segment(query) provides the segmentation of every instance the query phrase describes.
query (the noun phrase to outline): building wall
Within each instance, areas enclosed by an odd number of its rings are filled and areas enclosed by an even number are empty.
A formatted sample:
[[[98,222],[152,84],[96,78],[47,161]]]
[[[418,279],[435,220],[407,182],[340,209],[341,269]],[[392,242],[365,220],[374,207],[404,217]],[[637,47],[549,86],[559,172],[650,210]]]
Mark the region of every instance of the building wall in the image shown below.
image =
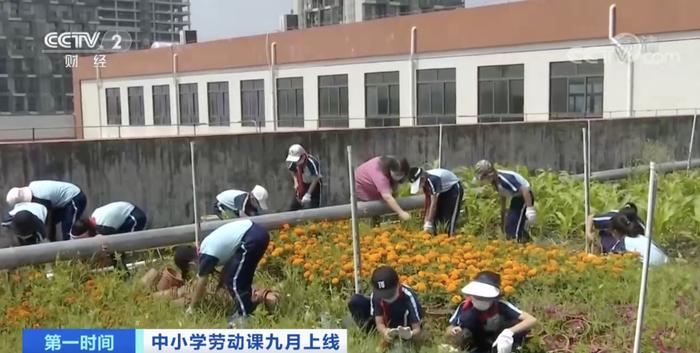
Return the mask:
[[[14,115],[12,116],[0,116],[0,141],[25,141],[55,139],[71,139],[75,138],[75,133],[73,115]]]
[[[132,201],[145,209],[152,227],[192,223],[191,172],[189,138],[171,138],[143,138],[139,139],[10,144],[0,145],[0,165],[13,167],[0,169],[0,195],[11,187],[39,179],[56,179],[70,181],[80,186],[88,196],[88,212],[105,203],[121,200]],[[227,188],[250,190],[256,183],[264,186],[269,190],[272,210],[283,210],[293,196],[293,186],[284,162],[288,145],[300,143],[320,159],[324,182],[324,199],[330,204],[348,203],[348,180],[346,146],[352,145],[355,166],[376,155],[393,154],[406,157],[414,165],[430,163],[439,157],[439,127],[400,127],[283,133],[208,136],[195,138],[197,183],[201,213],[209,213],[216,194]],[[484,157],[499,163],[524,165],[532,170],[540,168],[582,172],[581,130],[586,121],[551,122],[468,125],[458,126],[443,130],[443,166],[449,168],[471,165]],[[692,117],[663,117],[665,118],[613,119],[591,121],[592,171],[622,167],[631,161],[642,160],[645,164],[650,156],[644,146],[654,144],[654,161],[661,162],[665,159],[686,160],[692,125]],[[700,139],[695,138],[694,150],[696,158],[700,156]]]
[[[413,125],[415,86],[412,69],[456,68],[456,108],[457,122],[464,124],[476,123],[478,111],[478,91],[477,74],[479,66],[524,64],[524,121],[541,121],[549,119],[550,93],[550,62],[604,59],[604,117],[628,117],[628,92],[627,65],[616,56],[614,48],[605,39],[543,45],[474,50],[451,53],[417,55],[413,67],[408,57],[395,57],[277,66],[272,74],[267,68],[227,70],[177,74],[177,80],[181,83],[197,82],[199,91],[199,123],[206,125],[208,120],[207,82],[229,81],[231,127],[196,126],[196,134],[250,132],[256,129],[240,127],[241,113],[240,81],[248,79],[265,79],[266,126],[261,131],[273,131],[274,108],[272,86],[273,78],[304,77],[305,129],[318,128],[318,75],[348,74],[350,128],[365,127],[365,73],[399,70],[400,76],[400,113],[402,126]],[[700,61],[694,59],[694,54],[700,51],[700,33],[687,33],[660,35],[640,55],[634,66],[633,93],[633,115],[642,116],[692,114],[700,105],[697,93],[700,89],[700,81],[686,79],[700,73]],[[153,121],[153,112],[149,105],[151,86],[155,84],[171,84],[171,123],[177,125],[174,84],[172,76],[148,76],[101,80],[98,99],[97,81],[91,80],[81,81],[83,125],[85,138],[102,138],[144,136],[158,136],[190,133],[193,127],[128,126],[127,86],[144,86],[146,125]],[[121,87],[122,126],[118,128],[106,126],[105,88]]]

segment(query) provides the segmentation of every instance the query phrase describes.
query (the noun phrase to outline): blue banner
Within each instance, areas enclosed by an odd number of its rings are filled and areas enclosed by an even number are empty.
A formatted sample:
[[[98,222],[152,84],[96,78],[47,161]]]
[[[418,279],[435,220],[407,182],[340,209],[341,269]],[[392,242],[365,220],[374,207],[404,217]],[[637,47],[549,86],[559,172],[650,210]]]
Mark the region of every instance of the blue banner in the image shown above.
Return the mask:
[[[61,329],[24,329],[23,334],[23,353],[187,353],[232,352],[248,353],[259,352],[298,353],[348,353],[347,331],[340,329],[252,329],[248,330],[202,329]]]
[[[96,352],[109,353],[136,353],[135,343],[136,331],[131,329],[23,329],[22,346],[22,353],[92,353]]]

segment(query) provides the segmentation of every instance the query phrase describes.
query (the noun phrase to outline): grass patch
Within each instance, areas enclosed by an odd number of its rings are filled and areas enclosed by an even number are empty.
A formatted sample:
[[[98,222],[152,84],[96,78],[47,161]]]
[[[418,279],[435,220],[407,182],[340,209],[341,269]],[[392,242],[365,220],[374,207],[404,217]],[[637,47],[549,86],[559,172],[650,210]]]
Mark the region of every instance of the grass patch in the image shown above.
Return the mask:
[[[518,252],[511,243],[476,239],[468,236],[458,236],[452,243],[441,236],[416,241],[423,234],[414,234],[396,226],[370,230],[364,227],[367,242],[384,242],[383,236],[389,237],[394,245],[415,243],[415,248],[397,251],[398,259],[388,260],[389,249],[378,258],[364,258],[366,272],[377,263],[395,262],[405,280],[408,275],[416,289],[418,280],[428,287],[419,291],[423,305],[430,308],[426,327],[432,339],[421,352],[438,352],[449,315],[434,312],[453,310],[456,291],[440,281],[440,251],[456,251],[455,247],[473,246],[477,267],[495,269],[503,273],[509,268],[517,270],[526,265],[538,273],[519,282],[515,274],[509,299],[541,320],[526,348],[526,352],[545,352],[565,343],[571,352],[615,352],[630,351],[633,337],[641,267],[636,259],[621,257],[583,261],[579,254],[558,246],[551,247],[535,245]],[[54,266],[54,277],[48,280],[39,268],[25,268],[13,273],[4,273],[0,293],[0,352],[19,352],[21,347],[21,329],[31,327],[83,328],[88,327],[121,328],[225,328],[230,305],[229,301],[218,301],[211,296],[189,317],[182,308],[171,306],[168,300],[154,299],[133,279],[125,280],[113,272],[93,274],[91,265],[82,263],[61,263]],[[277,289],[283,294],[281,304],[273,313],[259,307],[252,321],[253,328],[342,328],[347,321],[346,301],[352,293],[350,276],[345,276],[335,285],[331,282],[334,275],[324,275],[321,268],[311,270],[318,275],[310,279],[304,264],[315,263],[316,259],[309,258],[297,265],[290,264],[296,254],[293,245],[289,254],[268,252],[255,283]],[[676,263],[651,270],[643,347],[644,352],[700,352],[700,270],[696,265]],[[285,245],[315,242],[317,250],[329,246],[330,251],[315,251],[325,256],[325,268],[343,271],[342,253],[332,246],[334,237],[344,236],[349,245],[347,222],[325,229],[322,222],[304,228],[283,230],[273,235],[274,249],[284,249]],[[348,332],[351,353],[375,352],[379,339],[351,328]],[[439,255],[430,265],[398,264],[404,257],[415,263],[415,251],[427,256],[433,248]],[[445,274],[457,269],[464,259],[446,262]],[[454,282],[464,285],[471,271],[467,266]],[[133,278],[138,278],[145,272],[143,268]],[[559,263],[555,270],[552,261]]]

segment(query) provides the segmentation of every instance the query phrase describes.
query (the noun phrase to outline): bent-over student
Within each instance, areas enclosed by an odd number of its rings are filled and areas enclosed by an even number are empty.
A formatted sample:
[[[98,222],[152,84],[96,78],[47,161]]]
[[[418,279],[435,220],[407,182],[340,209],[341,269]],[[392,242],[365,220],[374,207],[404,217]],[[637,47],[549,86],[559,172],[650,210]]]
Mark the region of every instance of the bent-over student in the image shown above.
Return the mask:
[[[385,202],[389,208],[395,212],[401,220],[407,220],[411,218],[410,214],[401,208],[394,197],[393,194],[399,184],[405,181],[410,169],[409,163],[405,158],[401,159],[391,156],[379,156],[366,161],[355,169],[355,188],[357,199],[361,201],[368,201],[381,200]]]
[[[610,233],[615,241],[612,246],[610,252],[614,253],[631,252],[635,252],[640,254],[640,259],[644,262],[649,242],[649,238],[642,234],[638,233],[634,222],[630,221],[625,214],[619,213],[611,218]],[[660,265],[668,263],[669,259],[665,252],[652,240],[651,245],[649,261],[649,265]]]
[[[50,241],[55,241],[55,227],[59,222],[61,225],[63,240],[70,240],[70,231],[74,223],[82,216],[87,204],[87,198],[80,188],[73,184],[67,182],[48,180],[32,181],[27,187],[16,187],[11,189],[8,193],[6,199],[7,203],[11,206],[17,203],[24,202],[33,202],[42,204],[48,209],[48,218],[49,232],[48,237]]]
[[[424,223],[423,230],[435,234],[437,225],[446,225],[446,230],[449,235],[454,235],[464,195],[464,191],[459,178],[455,174],[448,170],[444,169],[437,169],[425,170],[421,168],[411,168],[409,175],[409,181],[412,183],[410,192],[415,194],[422,190],[426,199],[424,211]]]
[[[635,234],[645,234],[645,228],[644,221],[639,217],[637,207],[633,202],[628,202],[619,210],[612,210],[608,212],[588,217],[586,226],[588,242],[592,244],[592,249],[593,253],[602,253],[604,254],[612,252],[616,240],[611,233],[612,223],[612,218],[618,214],[624,214],[631,223],[633,228],[632,232]],[[594,227],[598,232],[598,239],[593,233]]]
[[[29,245],[38,244],[47,241],[46,236],[46,220],[48,212],[45,206],[39,203],[27,202],[22,202],[14,205],[13,209],[9,211],[2,225],[11,228],[15,234],[20,245]]]
[[[216,201],[214,205],[214,212],[222,221],[227,214],[233,214],[236,218],[258,216],[268,209],[268,191],[260,185],[257,185],[249,192],[233,189],[227,190],[220,193],[216,196]]]
[[[222,280],[234,302],[235,308],[228,320],[229,327],[234,328],[243,326],[255,308],[252,298],[252,285],[257,265],[264,255],[270,241],[270,236],[266,229],[248,219],[241,219],[222,225],[202,240],[199,251],[200,253],[197,268],[197,276],[194,286],[194,292],[191,303],[187,311],[192,314],[194,308],[202,298],[206,290],[208,276],[213,273],[217,266],[223,265]],[[184,279],[189,271],[189,262],[179,259],[178,263]]]
[[[534,206],[535,199],[532,191],[529,182],[518,173],[513,171],[505,170],[497,170],[488,160],[481,160],[476,165],[476,177],[477,181],[483,184],[490,184],[497,190],[500,195],[501,217],[503,228],[507,239],[513,239],[519,242],[524,242],[528,240],[529,236],[526,226],[534,224],[536,217],[536,212]],[[510,198],[510,204],[506,213],[506,198]]]

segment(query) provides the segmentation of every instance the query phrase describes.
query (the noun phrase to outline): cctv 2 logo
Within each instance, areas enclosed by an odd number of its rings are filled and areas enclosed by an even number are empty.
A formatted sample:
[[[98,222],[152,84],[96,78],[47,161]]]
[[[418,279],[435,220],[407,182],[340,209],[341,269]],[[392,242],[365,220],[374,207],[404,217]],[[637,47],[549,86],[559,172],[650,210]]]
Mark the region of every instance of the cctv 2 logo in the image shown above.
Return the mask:
[[[98,51],[110,52],[125,51],[130,49],[132,40],[129,32],[117,31],[109,31],[104,33],[96,32],[65,32],[61,33],[55,32],[51,32],[45,35],[44,40],[45,47],[51,50],[62,50],[79,52],[82,51],[89,51],[93,52]]]

